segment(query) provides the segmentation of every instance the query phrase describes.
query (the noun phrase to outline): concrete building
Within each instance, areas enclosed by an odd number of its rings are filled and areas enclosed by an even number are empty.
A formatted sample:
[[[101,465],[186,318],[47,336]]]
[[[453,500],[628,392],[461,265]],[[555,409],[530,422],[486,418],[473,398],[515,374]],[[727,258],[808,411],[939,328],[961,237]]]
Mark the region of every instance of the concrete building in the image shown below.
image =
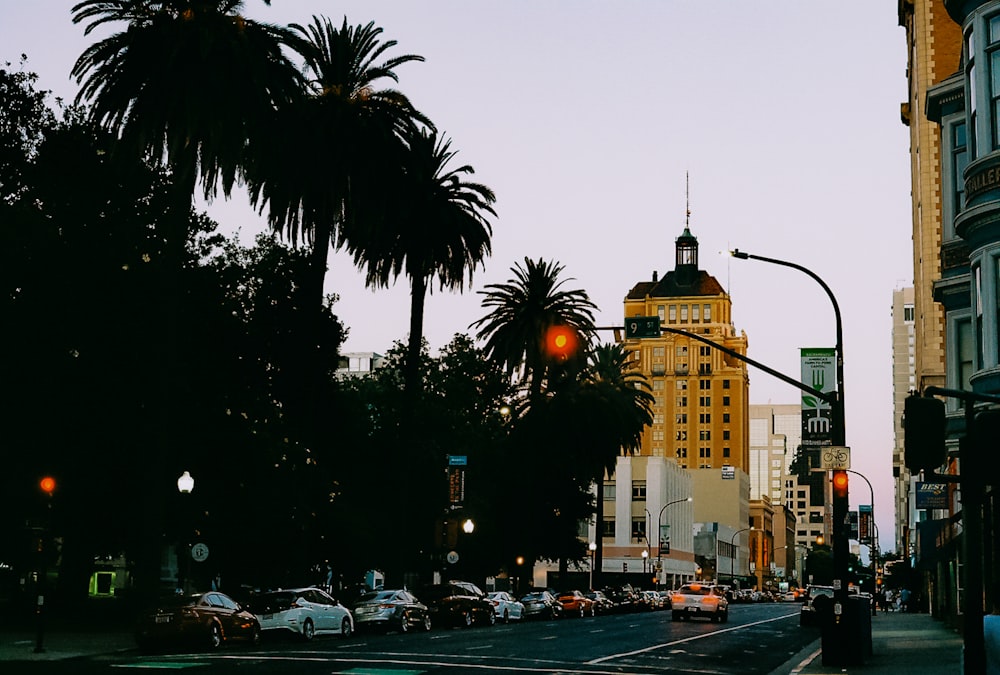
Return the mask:
[[[895,551],[909,553],[909,534],[918,518],[913,494],[914,486],[913,478],[904,463],[904,450],[905,432],[903,426],[903,415],[905,400],[909,393],[916,390],[916,354],[914,293],[912,286],[892,291],[892,366],[893,388],[893,426],[894,434],[893,473],[895,489]]]

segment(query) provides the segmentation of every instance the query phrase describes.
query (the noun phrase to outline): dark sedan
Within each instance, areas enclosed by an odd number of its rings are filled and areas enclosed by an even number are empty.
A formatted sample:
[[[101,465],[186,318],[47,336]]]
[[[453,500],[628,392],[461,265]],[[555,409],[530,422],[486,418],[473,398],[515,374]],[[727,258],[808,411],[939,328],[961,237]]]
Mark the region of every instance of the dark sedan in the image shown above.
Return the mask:
[[[135,635],[137,643],[141,649],[148,650],[167,645],[183,643],[214,649],[229,642],[242,641],[255,646],[259,644],[261,631],[257,618],[231,598],[221,592],[214,591],[190,595],[175,595],[164,598],[152,609],[140,616]]]
[[[431,585],[419,590],[420,596],[430,609],[435,622],[442,625],[453,625],[467,627],[477,624],[492,626],[496,621],[496,615],[492,603],[481,589],[473,583],[461,581],[449,581],[445,583]]]
[[[406,590],[381,590],[364,593],[353,605],[354,626],[358,629],[369,629],[383,631],[395,630],[405,633],[415,628],[428,632],[431,628],[432,621],[428,607]]]

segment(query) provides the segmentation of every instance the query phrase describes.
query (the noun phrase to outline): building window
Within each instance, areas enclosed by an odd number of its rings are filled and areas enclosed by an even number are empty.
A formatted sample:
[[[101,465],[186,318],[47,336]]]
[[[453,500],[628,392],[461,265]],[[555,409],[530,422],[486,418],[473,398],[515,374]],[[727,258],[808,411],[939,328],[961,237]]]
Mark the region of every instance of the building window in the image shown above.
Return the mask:
[[[676,347],[676,355],[679,357],[686,357],[688,354],[688,350],[687,346],[680,346],[680,345]]]
[[[711,323],[711,304],[704,304],[703,306],[702,319],[704,323]]]
[[[632,497],[634,501],[644,501],[646,498],[646,481],[632,481]]]
[[[654,379],[652,383],[652,387],[653,391],[660,391],[664,389],[664,380],[660,379]]]
[[[688,389],[688,385],[687,380],[681,379],[677,379],[679,380],[675,380],[675,386],[677,390],[681,390],[685,391]]]
[[[657,309],[657,313],[659,320],[662,324],[665,318],[665,305],[658,305]]]
[[[699,399],[699,405],[702,407],[711,407],[711,396],[700,396]]]
[[[722,388],[725,389],[730,389],[730,381],[729,379],[725,379],[723,380],[722,381]]]
[[[632,518],[632,539],[638,541],[646,541],[646,523],[645,518]]]
[[[728,396],[723,396],[722,403],[723,406],[726,407],[730,406],[730,397]]]
[[[730,413],[723,413],[723,423],[730,423]]]
[[[711,374],[712,370],[710,363],[699,363],[698,373],[702,375],[706,375]]]
[[[730,430],[723,430],[723,440],[730,440]]]
[[[683,447],[677,447],[675,454],[678,459],[687,458],[687,448]]]
[[[680,320],[682,324],[687,323],[688,321],[688,305],[680,305]]]
[[[603,500],[606,501],[612,501],[612,502],[616,500],[616,484],[612,482],[605,482],[603,486]]]
[[[653,348],[652,352],[654,359],[662,359],[665,355],[665,348],[661,346]]]
[[[661,429],[654,429],[652,432],[652,440],[655,442],[659,441],[661,443],[664,439],[664,431]]]
[[[711,390],[711,380],[705,379],[699,379],[699,389],[704,391],[705,390]]]
[[[675,432],[675,440],[682,441],[687,441],[687,434],[686,430],[679,430]]]
[[[687,413],[680,413],[675,415],[675,424],[680,425],[687,424]]]
[[[699,422],[702,424],[711,424],[711,413],[700,413],[699,416]]]
[[[977,98],[976,94],[977,86],[976,78],[975,39],[974,30],[970,29],[965,39],[966,57],[966,84],[965,91],[969,94],[967,115],[969,120],[968,139],[968,144],[972,158],[979,157],[977,134]]]
[[[696,304],[691,306],[692,318],[692,323],[700,323],[700,306]]]
[[[615,522],[614,518],[605,517],[602,521],[602,538],[615,538]]]
[[[952,172],[952,182],[954,194],[951,200],[952,208],[951,213],[947,214],[948,220],[948,231],[954,237],[953,220],[964,207],[965,180],[964,171],[968,163],[968,156],[966,140],[966,127],[963,120],[951,126],[951,139],[952,145],[950,149],[951,165],[948,169]],[[913,307],[909,306],[909,321],[913,322]],[[904,308],[904,321],[906,316],[906,308]],[[993,127],[996,128],[996,120]]]
[[[676,399],[676,407],[683,408],[687,406],[687,396],[677,396]]]
[[[699,440],[706,441],[711,439],[711,434],[710,430],[699,430]]]
[[[699,450],[699,457],[705,459],[711,457],[711,451],[710,447],[701,447]]]
[[[723,457],[728,459],[731,455],[731,449],[728,447],[723,447]]]
[[[904,305],[904,322],[915,322],[914,305]],[[911,344],[913,343],[911,336]]]
[[[670,324],[677,324],[677,309],[676,305],[669,305],[668,310],[668,319]]]

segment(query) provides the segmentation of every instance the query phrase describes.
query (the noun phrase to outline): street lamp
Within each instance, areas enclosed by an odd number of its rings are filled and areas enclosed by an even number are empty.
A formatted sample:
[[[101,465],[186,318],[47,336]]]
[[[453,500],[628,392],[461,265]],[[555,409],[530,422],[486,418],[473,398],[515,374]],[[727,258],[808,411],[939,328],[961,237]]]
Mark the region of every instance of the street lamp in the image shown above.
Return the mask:
[[[589,586],[590,590],[593,590],[593,580],[594,558],[597,547],[596,542],[590,542],[588,546],[589,551],[590,555],[590,573]]]
[[[787,261],[750,254],[734,249],[730,254],[737,259],[751,259],[791,268],[802,272],[818,283],[826,293],[834,309],[836,325],[836,394],[831,401],[832,425],[832,446],[846,446],[846,433],[844,399],[844,380],[843,335],[841,314],[838,303],[829,286],[816,274],[803,266]],[[834,496],[832,505],[833,529],[833,551],[835,600],[842,607],[846,606],[848,595],[846,583],[849,551],[848,506],[847,488],[845,486],[840,496]],[[842,471],[833,470],[835,482]],[[841,631],[841,640],[846,639],[846,632]],[[842,659],[844,654],[837,654]],[[842,625],[838,622],[838,630]]]
[[[736,536],[745,531],[753,531],[756,529],[752,526],[735,531],[731,538],[731,547],[730,552],[731,556],[730,565],[730,582],[732,583],[734,576],[734,565],[736,556],[735,543]]]
[[[872,559],[871,563],[872,571],[872,599],[871,606],[872,616],[876,615],[876,607],[875,596],[878,592],[877,583],[877,571],[878,543],[877,538],[874,532],[869,532],[868,534],[872,537],[869,544]],[[872,485],[868,478],[859,472],[851,470],[846,471],[859,476],[867,483],[870,490],[872,514],[871,515],[871,524],[877,533],[877,526],[875,523],[874,492]]]
[[[647,562],[649,557],[648,542],[647,538],[647,550],[643,550],[641,553],[643,561],[643,570],[644,574],[647,573]]]
[[[660,509],[657,520],[658,546],[657,558],[658,578],[662,577],[662,573],[661,558],[665,540],[663,531],[662,518],[666,508],[674,504],[691,502],[693,498],[689,495],[688,497],[674,500],[668,502]],[[647,546],[648,544],[648,536],[647,538]]]
[[[189,494],[193,491],[194,485],[194,480],[189,471],[185,470],[177,480],[177,488],[179,493],[184,494]],[[184,566],[182,588],[185,593],[188,590],[190,565],[190,550],[183,553]],[[178,551],[179,556],[182,553]]]
[[[471,534],[475,531],[475,526],[474,522],[471,518],[467,518],[464,522],[462,526],[463,531],[467,534]]]

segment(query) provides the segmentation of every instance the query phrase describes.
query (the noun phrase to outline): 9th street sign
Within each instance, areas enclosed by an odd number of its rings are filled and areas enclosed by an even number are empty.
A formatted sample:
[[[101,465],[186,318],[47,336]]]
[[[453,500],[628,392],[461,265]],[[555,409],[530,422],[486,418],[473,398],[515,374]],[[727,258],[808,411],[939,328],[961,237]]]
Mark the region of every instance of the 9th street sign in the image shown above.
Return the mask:
[[[660,320],[658,316],[651,317],[627,317],[625,320],[625,339],[661,337]]]

